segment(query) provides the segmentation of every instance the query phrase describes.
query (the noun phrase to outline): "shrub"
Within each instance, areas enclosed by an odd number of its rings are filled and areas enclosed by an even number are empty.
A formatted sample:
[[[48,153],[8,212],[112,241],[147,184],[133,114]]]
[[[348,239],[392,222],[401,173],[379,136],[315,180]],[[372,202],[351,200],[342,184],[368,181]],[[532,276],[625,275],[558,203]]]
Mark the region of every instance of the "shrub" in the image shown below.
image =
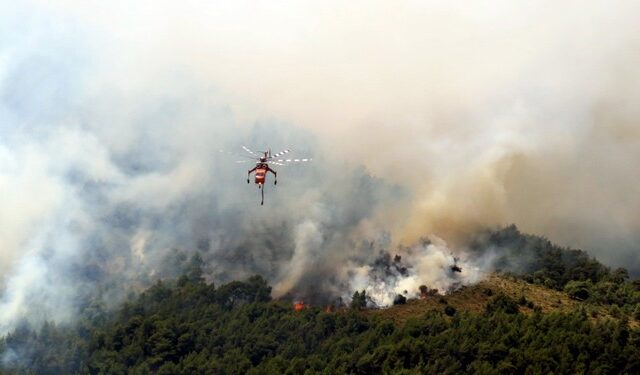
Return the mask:
[[[449,316],[452,316],[456,314],[456,309],[453,307],[449,305],[447,305],[444,309],[444,313]]]
[[[504,294],[498,294],[487,304],[486,311],[487,313],[492,314],[499,311],[509,314],[516,314],[519,312],[519,308],[517,302],[508,296]]]
[[[591,295],[591,283],[588,281],[571,281],[566,284],[564,289],[572,300],[584,301],[588,299]]]
[[[406,304],[407,299],[406,298],[406,297],[401,294],[397,294],[394,299],[393,304],[396,305]]]

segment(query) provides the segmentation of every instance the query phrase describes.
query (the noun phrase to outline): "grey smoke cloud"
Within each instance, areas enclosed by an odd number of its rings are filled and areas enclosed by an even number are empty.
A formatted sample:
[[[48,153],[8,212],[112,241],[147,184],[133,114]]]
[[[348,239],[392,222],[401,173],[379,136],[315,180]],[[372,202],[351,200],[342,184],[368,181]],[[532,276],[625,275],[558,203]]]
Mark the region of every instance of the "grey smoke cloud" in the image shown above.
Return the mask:
[[[370,264],[380,251],[434,233],[453,247],[479,228],[515,222],[522,230],[544,235],[564,245],[584,247],[608,263],[640,269],[637,253],[640,234],[640,156],[637,100],[640,96],[638,3],[629,0],[606,5],[596,1],[516,3],[510,2],[393,2],[232,2],[61,2],[56,5],[35,1],[23,5],[0,4],[0,282],[0,332],[9,329],[18,318],[68,320],[81,297],[99,292],[115,300],[118,288],[176,272],[166,265],[176,248],[203,253],[212,278],[222,281],[258,272],[267,276],[278,293],[308,293],[316,287],[339,295],[354,285],[353,270]],[[312,166],[282,169],[277,189],[267,186],[267,209],[258,208],[258,190],[243,183],[245,170],[219,154],[218,149],[237,150],[242,143],[252,147],[294,148],[298,155],[315,157]],[[432,249],[416,250],[415,270],[430,258],[435,265],[450,256]],[[40,300],[38,313],[29,306]]]
[[[47,103],[54,99],[42,97],[34,104],[28,96],[19,106],[7,99],[2,110],[12,115],[15,125],[2,141],[2,196],[3,258],[0,328],[4,333],[22,322],[69,321],[87,296],[100,296],[108,302],[118,302],[131,287],[144,286],[155,278],[174,276],[181,271],[179,263],[171,262],[177,248],[189,254],[199,251],[207,263],[209,277],[218,283],[260,272],[276,286],[276,295],[285,295],[295,287],[313,284],[317,294],[333,287],[334,279],[318,285],[317,274],[308,274],[309,269],[321,269],[331,274],[339,260],[351,255],[343,250],[363,234],[375,238],[382,228],[372,214],[384,205],[399,204],[406,195],[403,189],[371,177],[365,169],[342,165],[322,154],[309,131],[271,120],[243,126],[238,124],[219,98],[201,99],[211,94],[191,77],[169,85],[171,92],[156,92],[151,99],[138,92],[109,89],[66,107],[39,106],[40,101]],[[280,185],[267,185],[267,207],[260,207],[257,187],[244,183],[247,166],[233,163],[238,158],[217,152],[221,149],[239,150],[242,143],[256,148],[295,146],[297,155],[313,156],[318,162],[302,168],[280,168]],[[84,86],[79,77],[53,75],[45,84],[52,86],[52,96],[69,87],[67,80],[74,80],[74,86]],[[29,92],[29,80],[11,79],[2,83],[4,98],[15,92]],[[12,61],[20,71],[32,56],[25,53],[25,63]],[[64,95],[83,96],[84,92],[73,91]]]

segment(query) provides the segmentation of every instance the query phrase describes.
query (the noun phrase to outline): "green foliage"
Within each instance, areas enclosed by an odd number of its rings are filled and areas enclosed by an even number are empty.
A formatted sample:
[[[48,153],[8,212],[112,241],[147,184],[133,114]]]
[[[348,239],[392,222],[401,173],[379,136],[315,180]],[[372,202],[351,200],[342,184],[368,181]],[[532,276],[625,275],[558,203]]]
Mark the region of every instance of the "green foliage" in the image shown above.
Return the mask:
[[[499,271],[517,275],[530,282],[540,284],[550,288],[561,290],[570,281],[585,281],[589,280],[594,283],[603,280],[613,278],[619,281],[629,277],[622,268],[619,274],[614,273],[581,250],[560,248],[545,238],[537,236],[522,234],[514,224],[500,230],[481,233],[471,245],[471,249],[480,255],[489,247],[497,254],[496,266]]]
[[[498,265],[516,277],[565,291],[571,298],[584,302],[575,312],[543,314],[541,309],[523,296],[517,299],[486,289],[483,293],[490,298],[485,315],[458,311],[441,297],[442,311],[430,311],[399,326],[388,320],[362,313],[368,298],[364,290],[355,292],[349,309],[329,314],[315,307],[296,312],[287,303],[270,300],[271,288],[261,276],[254,276],[244,281],[233,281],[217,288],[205,282],[202,257],[179,260],[185,274],[175,281],[159,281],[139,296],[131,298],[115,311],[107,311],[101,301],[92,301],[85,306],[81,319],[73,326],[57,326],[48,322],[37,330],[21,328],[0,339],[1,373],[56,374],[340,374],[398,373],[403,374],[441,373],[640,373],[640,331],[628,323],[628,317],[640,320],[640,280],[630,281],[625,269],[609,270],[579,250],[560,249],[543,238],[523,235],[513,225],[479,239],[471,249],[492,246],[499,255]],[[615,319],[588,320],[599,316],[599,311],[609,312]],[[535,310],[531,315],[519,314],[519,305]]]
[[[366,307],[367,299],[366,292],[364,289],[361,293],[357,291],[353,294],[351,303],[350,305],[351,309],[356,310],[360,310]]]
[[[564,289],[568,294],[572,298],[579,301],[585,301],[594,304],[608,305],[619,308],[626,313],[632,314],[638,305],[640,305],[640,292],[635,287],[633,283],[621,277],[619,273],[609,278],[593,283],[589,280],[585,281],[571,281],[566,284]],[[617,281],[610,281],[613,279]]]
[[[454,316],[456,313],[456,309],[454,307],[447,305],[444,309],[444,313],[449,316]]]
[[[486,307],[486,313],[492,314],[498,312],[502,312],[508,314],[517,314],[519,311],[519,307],[517,302],[510,297],[504,294],[498,294],[490,300]]]
[[[592,285],[590,281],[570,281],[565,285],[564,289],[567,293],[570,298],[580,301],[586,300],[591,296],[592,292]]]
[[[295,312],[289,304],[269,300],[270,288],[261,277],[225,284],[216,289],[203,281],[196,272],[174,284],[159,282],[114,312],[106,313],[96,304],[87,305],[84,319],[74,326],[64,327],[46,324],[37,331],[20,329],[0,340],[6,370],[12,373],[69,374],[294,374],[444,373],[638,373],[640,369],[640,331],[629,328],[625,319],[590,322],[585,307],[571,314],[517,314],[519,302],[501,294],[492,295],[486,314],[458,312],[450,305],[444,305],[444,313],[431,311],[411,319],[399,327],[391,321],[357,312],[366,302],[366,294],[357,291],[355,308],[328,314],[317,307]]]
[[[623,313],[631,314],[640,302],[640,280],[629,280],[629,273],[623,268],[618,268],[612,271],[581,250],[560,248],[543,237],[522,234],[514,224],[500,230],[484,232],[471,243],[471,249],[480,255],[485,249],[490,248],[497,254],[497,269],[533,283],[559,290],[564,290],[573,299],[594,304],[618,306]]]

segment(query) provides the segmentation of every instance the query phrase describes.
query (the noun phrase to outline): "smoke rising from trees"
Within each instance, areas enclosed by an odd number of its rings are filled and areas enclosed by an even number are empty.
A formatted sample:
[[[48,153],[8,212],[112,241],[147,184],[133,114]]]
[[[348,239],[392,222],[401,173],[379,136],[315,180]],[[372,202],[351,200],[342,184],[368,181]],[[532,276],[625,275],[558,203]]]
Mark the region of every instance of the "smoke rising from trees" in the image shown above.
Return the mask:
[[[610,264],[640,269],[637,250],[640,237],[640,140],[638,102],[640,96],[638,3],[626,0],[612,5],[591,1],[561,4],[545,0],[529,6],[501,0],[489,8],[484,2],[370,3],[284,2],[256,3],[142,2],[63,2],[56,6],[36,1],[21,5],[0,3],[0,332],[8,330],[24,317],[31,321],[71,319],[85,296],[98,294],[108,301],[119,300],[124,286],[142,286],[152,279],[175,274],[180,252],[201,252],[210,278],[223,281],[259,272],[270,280],[276,294],[321,292],[340,295],[355,285],[354,272],[372,265],[381,250],[393,250],[400,242],[410,248],[423,236],[438,235],[452,252],[479,228],[516,222],[523,231],[541,234],[568,246],[584,247]],[[246,170],[218,150],[238,150],[241,144],[257,148],[294,148],[297,155],[314,157],[312,166],[282,168],[278,188],[268,185],[266,208],[257,207],[258,190],[243,183]]]

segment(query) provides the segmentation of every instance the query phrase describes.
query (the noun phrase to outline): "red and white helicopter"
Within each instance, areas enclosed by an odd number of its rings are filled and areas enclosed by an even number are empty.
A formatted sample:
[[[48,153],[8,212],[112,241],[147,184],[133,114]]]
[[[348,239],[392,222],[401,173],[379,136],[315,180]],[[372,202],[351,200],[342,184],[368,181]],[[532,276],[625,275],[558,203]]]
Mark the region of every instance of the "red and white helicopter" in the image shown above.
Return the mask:
[[[274,185],[277,185],[277,172],[270,167],[270,165],[276,165],[283,166],[289,163],[309,162],[313,159],[308,158],[298,159],[279,159],[279,157],[290,152],[288,149],[274,154],[272,155],[270,149],[266,151],[255,152],[244,146],[241,147],[252,156],[249,160],[241,160],[236,162],[239,163],[255,161],[256,165],[253,169],[248,170],[247,183],[250,183],[251,173],[255,172],[255,177],[254,181],[261,190],[261,205],[264,205],[264,187],[266,180],[266,176],[268,172],[272,173],[274,176]]]

